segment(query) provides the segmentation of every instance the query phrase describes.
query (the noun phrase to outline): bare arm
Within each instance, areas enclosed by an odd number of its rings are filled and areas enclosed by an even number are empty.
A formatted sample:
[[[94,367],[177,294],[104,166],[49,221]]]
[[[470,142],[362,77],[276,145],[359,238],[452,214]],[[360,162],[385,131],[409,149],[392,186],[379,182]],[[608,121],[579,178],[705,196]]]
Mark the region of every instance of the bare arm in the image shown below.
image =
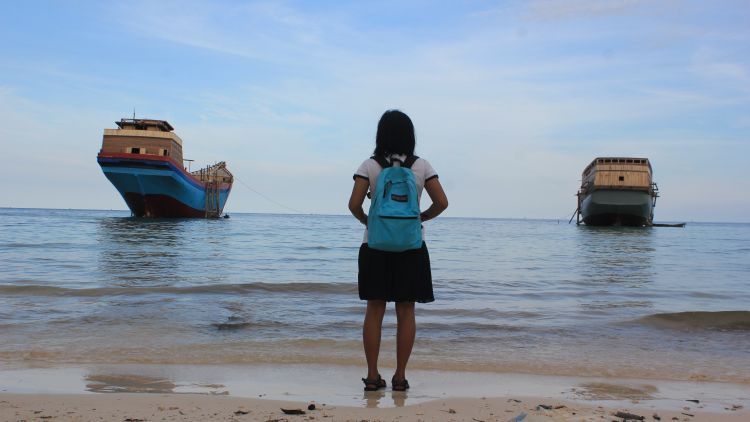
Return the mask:
[[[439,215],[448,207],[448,199],[437,177],[435,177],[425,182],[425,186],[424,187],[432,201],[432,203],[428,209],[421,213],[421,221],[427,221],[435,218]]]
[[[355,177],[354,184],[349,203],[349,209],[353,216],[359,220],[362,224],[367,225],[367,216],[362,207],[366,195],[369,188],[369,180],[359,177]]]

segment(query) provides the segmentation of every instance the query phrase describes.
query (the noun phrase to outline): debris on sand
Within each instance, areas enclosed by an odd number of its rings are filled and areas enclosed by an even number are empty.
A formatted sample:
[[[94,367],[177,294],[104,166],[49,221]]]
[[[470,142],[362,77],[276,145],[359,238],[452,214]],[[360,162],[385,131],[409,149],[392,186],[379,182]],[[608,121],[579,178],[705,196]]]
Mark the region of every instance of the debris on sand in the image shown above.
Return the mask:
[[[287,409],[281,408],[281,409],[284,414],[295,415],[302,415],[307,413],[301,409]]]
[[[614,414],[615,417],[623,418],[621,419],[628,420],[637,420],[641,421],[645,420],[645,417],[643,416],[638,415],[626,412],[619,411]]]

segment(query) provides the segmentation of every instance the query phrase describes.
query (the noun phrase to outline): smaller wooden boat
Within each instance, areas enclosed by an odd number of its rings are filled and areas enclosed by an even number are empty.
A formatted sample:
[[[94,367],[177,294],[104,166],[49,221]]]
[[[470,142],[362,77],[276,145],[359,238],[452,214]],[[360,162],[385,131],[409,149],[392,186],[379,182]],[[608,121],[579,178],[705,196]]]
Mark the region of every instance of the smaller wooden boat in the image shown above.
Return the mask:
[[[658,195],[658,187],[652,180],[652,168],[648,158],[618,157],[597,157],[583,170],[581,186],[577,194],[578,201],[577,216],[577,223],[596,226],[652,226],[655,206]]]

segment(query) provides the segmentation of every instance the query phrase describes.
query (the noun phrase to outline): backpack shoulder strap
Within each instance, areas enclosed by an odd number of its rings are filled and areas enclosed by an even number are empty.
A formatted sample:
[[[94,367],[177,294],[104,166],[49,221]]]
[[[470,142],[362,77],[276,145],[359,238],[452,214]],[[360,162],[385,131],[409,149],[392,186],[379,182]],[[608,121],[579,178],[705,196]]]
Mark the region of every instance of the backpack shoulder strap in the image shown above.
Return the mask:
[[[381,156],[377,156],[373,155],[373,156],[369,157],[374,160],[383,168],[391,167],[392,164],[388,162],[385,158]]]
[[[412,166],[416,161],[419,157],[415,155],[414,155],[407,157],[405,161],[403,162],[402,167],[411,169]]]

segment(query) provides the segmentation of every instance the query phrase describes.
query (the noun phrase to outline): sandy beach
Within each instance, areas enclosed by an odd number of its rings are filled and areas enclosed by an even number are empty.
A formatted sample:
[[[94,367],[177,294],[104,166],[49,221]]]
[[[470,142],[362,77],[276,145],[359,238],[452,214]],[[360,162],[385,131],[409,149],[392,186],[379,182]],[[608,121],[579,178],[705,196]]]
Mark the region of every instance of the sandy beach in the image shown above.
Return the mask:
[[[750,387],[744,384],[589,377],[557,377],[536,375],[446,371],[411,371],[412,389],[405,393],[386,390],[364,394],[358,376],[361,368],[335,365],[197,366],[108,366],[96,367],[49,367],[0,369],[0,421],[58,420],[63,421],[159,421],[163,420],[292,421],[328,420],[335,421],[547,421],[620,421],[637,416],[646,420],[679,421],[750,421]],[[303,411],[305,414],[285,414],[282,409]]]
[[[133,422],[166,420],[197,421],[213,420],[226,421],[306,421],[314,420],[347,421],[547,421],[561,421],[640,420],[689,421],[747,421],[750,415],[746,409],[729,409],[722,413],[704,412],[691,402],[686,402],[684,408],[679,410],[651,409],[633,409],[626,406],[599,406],[576,402],[553,400],[541,397],[511,397],[451,398],[400,407],[378,408],[338,406],[315,402],[314,410],[308,410],[312,403],[191,394],[130,394],[126,393],[85,395],[31,395],[2,393],[0,397],[0,419],[4,421],[39,420],[84,421],[104,420]],[[285,414],[283,410],[305,412],[302,414]]]

